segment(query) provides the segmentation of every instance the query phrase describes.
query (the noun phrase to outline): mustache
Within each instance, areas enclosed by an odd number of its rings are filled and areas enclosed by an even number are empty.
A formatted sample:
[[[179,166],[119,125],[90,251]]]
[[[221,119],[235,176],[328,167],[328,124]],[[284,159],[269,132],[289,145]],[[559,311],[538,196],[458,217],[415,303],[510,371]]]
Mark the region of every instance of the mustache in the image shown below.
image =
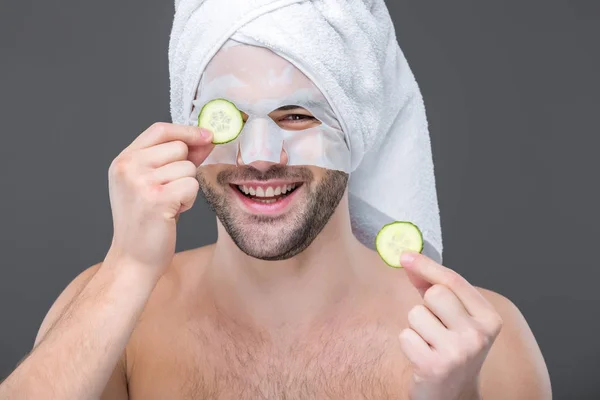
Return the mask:
[[[222,171],[217,174],[217,183],[221,185],[225,185],[234,180],[244,180],[265,181],[277,179],[293,181],[304,181],[308,182],[313,180],[313,174],[308,168],[296,167],[289,167],[278,165],[274,165],[264,172],[250,166],[240,167],[235,168],[235,169]]]

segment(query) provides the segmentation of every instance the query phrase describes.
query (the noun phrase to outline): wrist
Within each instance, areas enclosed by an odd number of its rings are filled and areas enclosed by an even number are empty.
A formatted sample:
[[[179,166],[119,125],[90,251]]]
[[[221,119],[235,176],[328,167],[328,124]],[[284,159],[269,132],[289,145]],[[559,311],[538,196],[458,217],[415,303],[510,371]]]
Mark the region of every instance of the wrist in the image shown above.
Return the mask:
[[[99,271],[105,271],[120,280],[126,282],[133,282],[145,286],[149,285],[153,287],[157,282],[161,275],[156,268],[146,265],[119,252],[111,248],[105,258]]]
[[[481,392],[480,389],[479,384],[479,380],[478,380],[467,386],[458,399],[459,400],[482,400]]]

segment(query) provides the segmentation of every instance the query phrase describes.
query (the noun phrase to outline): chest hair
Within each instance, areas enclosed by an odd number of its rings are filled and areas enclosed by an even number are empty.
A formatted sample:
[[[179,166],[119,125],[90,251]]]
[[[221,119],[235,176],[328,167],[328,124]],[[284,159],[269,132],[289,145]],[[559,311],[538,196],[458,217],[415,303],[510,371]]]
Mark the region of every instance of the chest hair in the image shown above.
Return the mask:
[[[380,324],[372,322],[343,327],[339,326],[319,329],[313,332],[288,338],[254,332],[222,324],[190,327],[188,331],[188,340],[196,344],[187,346],[188,350],[179,361],[185,398],[253,400],[258,399],[280,400],[335,399],[399,399],[398,385],[400,373],[396,334]]]

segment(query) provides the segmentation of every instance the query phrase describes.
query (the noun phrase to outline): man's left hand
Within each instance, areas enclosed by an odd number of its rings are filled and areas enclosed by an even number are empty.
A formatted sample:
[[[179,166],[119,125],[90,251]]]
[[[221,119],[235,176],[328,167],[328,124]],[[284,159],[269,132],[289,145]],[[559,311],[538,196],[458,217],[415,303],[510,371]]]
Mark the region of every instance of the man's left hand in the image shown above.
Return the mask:
[[[457,273],[435,262],[422,254],[405,252],[402,256],[401,262],[411,282],[423,297],[424,303],[413,307],[408,315],[409,327],[401,332],[399,336],[402,350],[410,362],[412,371],[408,393],[411,400],[480,400],[479,375],[485,359],[502,326],[502,320],[499,314],[478,290]]]

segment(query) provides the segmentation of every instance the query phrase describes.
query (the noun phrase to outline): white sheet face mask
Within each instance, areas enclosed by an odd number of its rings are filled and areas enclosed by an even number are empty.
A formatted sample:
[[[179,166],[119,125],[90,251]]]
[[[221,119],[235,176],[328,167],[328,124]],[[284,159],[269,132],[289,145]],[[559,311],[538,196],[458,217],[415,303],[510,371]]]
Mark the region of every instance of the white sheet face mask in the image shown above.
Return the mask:
[[[190,117],[190,125],[197,125],[198,115],[203,106],[210,101],[219,98],[227,99],[249,116],[242,131],[234,141],[225,144],[217,145],[202,165],[217,164],[227,164],[238,165],[238,155],[244,165],[257,161],[280,162],[282,150],[286,152],[289,166],[309,165],[350,173],[350,150],[335,114],[326,99],[314,83],[291,63],[267,49],[243,44],[229,40],[212,59],[203,73]],[[302,130],[280,127],[269,115],[282,106],[297,106],[310,112],[321,124]],[[290,122],[287,126],[293,126],[294,122]]]

